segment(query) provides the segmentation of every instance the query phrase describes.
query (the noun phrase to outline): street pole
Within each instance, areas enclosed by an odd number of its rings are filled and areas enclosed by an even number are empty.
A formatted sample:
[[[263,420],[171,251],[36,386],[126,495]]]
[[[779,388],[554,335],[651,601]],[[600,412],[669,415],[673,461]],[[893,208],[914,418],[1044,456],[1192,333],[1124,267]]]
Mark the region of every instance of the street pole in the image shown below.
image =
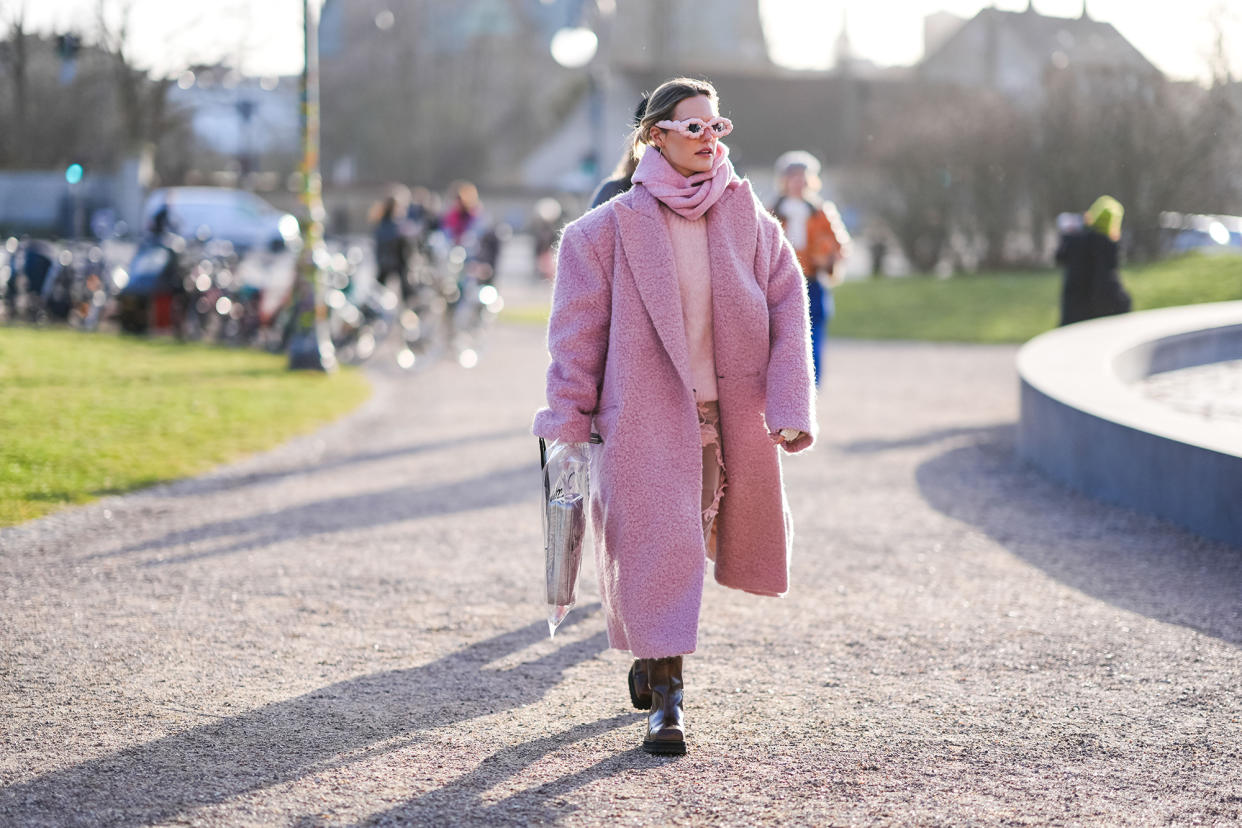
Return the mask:
[[[303,0],[305,62],[301,80],[301,131],[302,135],[301,202],[302,247],[298,256],[296,282],[292,299],[295,313],[289,347],[289,369],[331,372],[338,366],[328,331],[321,276],[322,263],[328,255],[323,241],[324,209],[322,198],[322,182],[319,170],[319,121],[318,32],[320,0]]]
[[[603,123],[604,92],[602,75],[605,70],[600,65],[601,61],[593,60],[587,69],[588,81],[589,109],[591,140],[591,148],[589,157],[591,180],[591,193],[604,177],[601,149],[605,141]]]

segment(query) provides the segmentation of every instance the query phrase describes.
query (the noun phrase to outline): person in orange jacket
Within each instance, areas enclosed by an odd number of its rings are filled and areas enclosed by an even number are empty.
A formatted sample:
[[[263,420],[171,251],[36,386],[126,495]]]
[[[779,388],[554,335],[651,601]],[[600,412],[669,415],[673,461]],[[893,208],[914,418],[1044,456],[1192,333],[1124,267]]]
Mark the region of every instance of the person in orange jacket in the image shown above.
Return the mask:
[[[839,282],[843,274],[843,261],[849,252],[850,237],[834,204],[818,197],[820,162],[808,152],[792,151],[781,155],[776,164],[776,175],[780,196],[770,210],[781,223],[794,249],[808,284],[808,292],[814,372],[816,385],[820,384],[822,346],[834,309],[831,287]]]

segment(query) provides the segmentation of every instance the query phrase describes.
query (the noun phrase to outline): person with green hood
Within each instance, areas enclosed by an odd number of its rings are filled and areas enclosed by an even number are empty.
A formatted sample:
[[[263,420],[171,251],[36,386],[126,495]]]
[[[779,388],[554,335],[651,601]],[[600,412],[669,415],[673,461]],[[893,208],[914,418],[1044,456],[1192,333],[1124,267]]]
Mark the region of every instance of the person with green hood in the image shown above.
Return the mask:
[[[1124,207],[1115,199],[1107,195],[1099,197],[1084,214],[1081,228],[1063,235],[1056,256],[1057,263],[1065,268],[1061,302],[1061,326],[1089,319],[1129,312],[1132,304],[1131,298],[1122,283],[1119,271],[1119,244]]]

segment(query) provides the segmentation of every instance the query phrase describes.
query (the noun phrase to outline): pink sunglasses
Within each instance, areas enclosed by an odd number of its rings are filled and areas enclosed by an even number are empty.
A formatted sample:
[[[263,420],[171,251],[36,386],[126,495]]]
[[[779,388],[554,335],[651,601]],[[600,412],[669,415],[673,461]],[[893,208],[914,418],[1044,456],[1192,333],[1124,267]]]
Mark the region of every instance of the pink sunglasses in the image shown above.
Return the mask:
[[[697,117],[679,121],[665,120],[655,123],[657,127],[668,130],[675,130],[687,138],[697,139],[710,132],[718,138],[722,138],[728,135],[733,129],[732,122],[726,118],[718,116],[706,122]]]

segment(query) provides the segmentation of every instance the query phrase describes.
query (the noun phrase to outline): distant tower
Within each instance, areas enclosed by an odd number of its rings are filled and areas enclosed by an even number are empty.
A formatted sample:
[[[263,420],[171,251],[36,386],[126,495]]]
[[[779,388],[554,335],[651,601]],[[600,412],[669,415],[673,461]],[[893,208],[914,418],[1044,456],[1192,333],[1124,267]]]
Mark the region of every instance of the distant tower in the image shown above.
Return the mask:
[[[834,58],[837,71],[848,71],[853,63],[854,55],[848,29],[848,10],[843,7],[841,18],[841,29],[836,41]]]
[[[1088,8],[1088,0],[1083,0],[1082,7],[1081,18],[1085,20],[1089,19]]]

